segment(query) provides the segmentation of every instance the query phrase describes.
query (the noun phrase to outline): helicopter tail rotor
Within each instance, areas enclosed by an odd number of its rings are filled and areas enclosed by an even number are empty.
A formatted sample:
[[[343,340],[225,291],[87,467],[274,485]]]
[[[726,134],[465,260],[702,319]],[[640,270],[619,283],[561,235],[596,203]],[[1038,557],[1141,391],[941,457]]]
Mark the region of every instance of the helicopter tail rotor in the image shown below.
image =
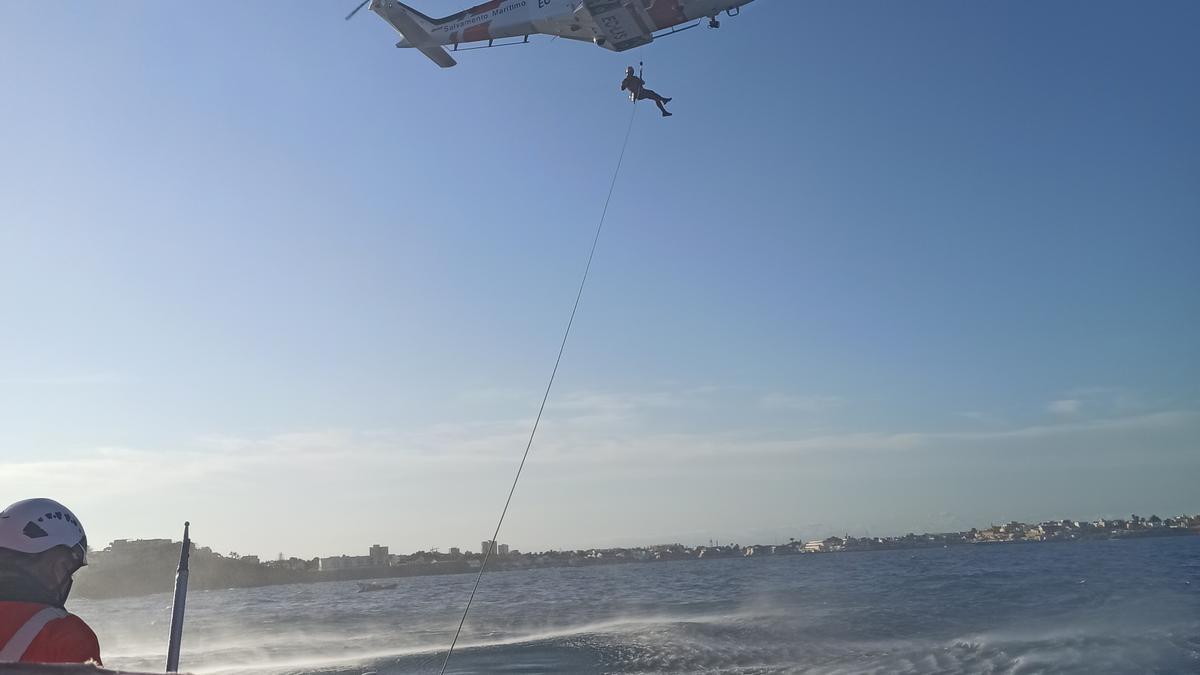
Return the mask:
[[[349,20],[362,9],[372,1],[370,0],[364,0],[360,4],[345,17],[345,20]]]

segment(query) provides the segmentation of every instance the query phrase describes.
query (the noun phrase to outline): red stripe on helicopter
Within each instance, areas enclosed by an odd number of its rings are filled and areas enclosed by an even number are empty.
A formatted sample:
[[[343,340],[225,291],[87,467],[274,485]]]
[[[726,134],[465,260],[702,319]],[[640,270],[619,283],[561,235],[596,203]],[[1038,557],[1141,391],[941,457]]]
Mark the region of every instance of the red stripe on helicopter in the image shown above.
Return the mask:
[[[656,25],[657,29],[664,29],[688,21],[681,6],[680,0],[658,0],[648,11],[652,19]]]
[[[477,15],[486,13],[498,8],[505,0],[490,0],[492,1],[470,8],[467,12],[471,15]]]
[[[462,37],[462,42],[470,42],[481,41],[490,39],[490,21],[473,26],[467,28],[463,30]]]

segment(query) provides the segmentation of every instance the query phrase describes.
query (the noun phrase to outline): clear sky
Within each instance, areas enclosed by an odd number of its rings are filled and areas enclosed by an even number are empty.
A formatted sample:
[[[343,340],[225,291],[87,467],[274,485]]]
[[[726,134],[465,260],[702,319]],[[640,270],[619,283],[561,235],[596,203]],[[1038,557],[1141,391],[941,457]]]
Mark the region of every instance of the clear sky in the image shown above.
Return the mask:
[[[392,46],[398,36],[371,13],[341,21],[354,3],[3,3],[0,28],[0,501],[50,495],[74,508],[98,546],[118,537],[176,537],[187,518],[199,543],[259,556],[362,553],[374,542],[400,550],[478,546],[494,526],[550,369],[625,128],[630,105],[617,88],[624,66],[644,59],[648,84],[675,99],[670,121],[642,107],[565,363],[501,539],[522,550],[681,541],[766,542],[844,532],[882,534],[965,528],[998,520],[1200,511],[1200,108],[1196,1],[923,2],[758,0],[716,32],[701,28],[623,55],[564,40],[464,54],[451,71]],[[460,9],[456,2],[413,2],[432,15]]]

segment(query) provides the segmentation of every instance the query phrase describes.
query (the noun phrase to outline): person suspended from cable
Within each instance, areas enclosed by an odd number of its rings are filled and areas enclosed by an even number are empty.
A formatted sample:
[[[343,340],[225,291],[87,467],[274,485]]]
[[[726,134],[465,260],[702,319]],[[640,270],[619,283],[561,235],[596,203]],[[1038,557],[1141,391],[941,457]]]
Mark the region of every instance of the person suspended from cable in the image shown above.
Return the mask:
[[[673,115],[664,106],[673,99],[664,97],[652,90],[646,88],[644,80],[635,74],[633,65],[626,68],[626,76],[621,85],[621,90],[630,92],[631,100],[653,100],[660,110],[664,118]]]

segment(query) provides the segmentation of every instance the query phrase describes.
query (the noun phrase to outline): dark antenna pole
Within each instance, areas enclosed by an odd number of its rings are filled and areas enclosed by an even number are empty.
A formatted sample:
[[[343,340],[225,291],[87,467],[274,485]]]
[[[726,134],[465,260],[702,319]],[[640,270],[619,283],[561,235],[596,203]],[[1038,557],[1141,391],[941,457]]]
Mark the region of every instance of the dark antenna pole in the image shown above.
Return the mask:
[[[179,564],[176,576],[168,652],[166,667],[166,672],[175,674],[178,670],[189,572],[189,560],[191,544],[189,536],[189,522],[185,522],[185,526]]]

